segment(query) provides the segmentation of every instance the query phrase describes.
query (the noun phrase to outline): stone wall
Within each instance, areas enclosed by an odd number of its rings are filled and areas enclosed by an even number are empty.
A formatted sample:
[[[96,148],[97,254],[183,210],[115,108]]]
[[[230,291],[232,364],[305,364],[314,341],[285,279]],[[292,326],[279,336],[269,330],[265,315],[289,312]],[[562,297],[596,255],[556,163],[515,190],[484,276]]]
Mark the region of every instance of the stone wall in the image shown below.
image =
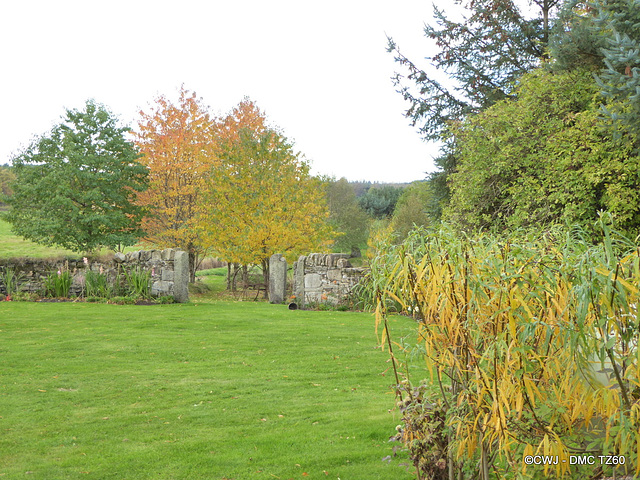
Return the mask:
[[[8,267],[16,272],[18,280],[18,290],[36,293],[43,293],[45,289],[45,280],[47,276],[58,271],[69,271],[72,277],[70,296],[82,296],[84,292],[85,275],[88,269],[106,275],[110,285],[122,276],[123,272],[133,268],[139,268],[151,272],[151,293],[153,297],[166,296],[173,296],[175,301],[181,303],[188,302],[189,261],[187,252],[171,249],[163,250],[137,251],[125,254],[121,253],[116,253],[111,260],[101,262],[95,261],[86,262],[81,258],[77,259],[53,261],[27,258],[8,260],[0,260],[0,273],[4,272]],[[0,294],[6,293],[6,288],[0,275]]]
[[[350,254],[327,254],[313,253],[307,256],[302,256],[294,263],[293,284],[293,293],[296,303],[302,307],[311,303],[325,303],[336,305],[345,300],[349,295],[354,287],[366,273],[369,269],[358,267],[352,267],[349,261]]]

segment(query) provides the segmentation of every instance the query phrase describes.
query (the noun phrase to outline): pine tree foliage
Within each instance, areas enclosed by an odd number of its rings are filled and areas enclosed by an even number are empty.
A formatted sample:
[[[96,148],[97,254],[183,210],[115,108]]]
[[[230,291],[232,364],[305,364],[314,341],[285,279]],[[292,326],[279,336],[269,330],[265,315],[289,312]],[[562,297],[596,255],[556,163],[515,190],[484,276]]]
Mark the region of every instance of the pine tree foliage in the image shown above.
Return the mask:
[[[598,12],[597,24],[606,35],[606,45],[603,50],[605,67],[597,78],[599,84],[606,99],[606,103],[603,109],[616,133],[618,138],[622,138],[626,134],[630,135],[635,147],[640,147],[640,0],[597,0],[595,4]]]
[[[371,188],[358,200],[361,207],[368,215],[375,219],[379,219],[390,218],[403,191],[403,188],[390,185],[383,185],[385,186]]]
[[[463,4],[466,13],[461,21],[450,19],[444,11],[434,6],[435,25],[425,25],[424,35],[434,46],[435,53],[426,57],[427,64],[433,66],[440,73],[432,74],[422,65],[404,55],[397,44],[390,37],[388,50],[394,53],[396,61],[405,72],[396,74],[393,79],[395,85],[409,105],[405,114],[426,140],[442,141],[441,155],[433,160],[439,171],[428,174],[427,178],[432,185],[433,202],[430,215],[438,221],[451,196],[447,178],[457,169],[457,154],[456,139],[447,131],[450,126],[507,98],[512,98],[515,85],[521,76],[539,66],[548,55],[548,46],[554,26],[554,18],[562,0],[536,0],[532,2],[537,17],[529,18],[513,0],[469,0]]]
[[[511,0],[471,0],[465,4],[466,13],[462,21],[450,20],[444,11],[434,6],[435,26],[426,25],[424,31],[426,37],[435,43],[438,52],[425,59],[450,78],[445,84],[402,53],[394,41],[389,39],[389,51],[394,52],[396,61],[407,71],[406,76],[397,72],[393,81],[409,105],[406,115],[420,130],[426,139],[439,140],[444,128],[452,122],[477,112],[511,95],[514,83],[520,76],[536,67],[547,54],[546,49],[551,28],[551,15],[561,0],[535,0],[541,16],[533,19],[526,18],[519,7]]]
[[[549,43],[550,61],[547,66],[553,71],[560,72],[576,70],[589,70],[595,72],[602,68],[604,55],[602,51],[607,41],[596,24],[597,12],[590,3],[579,0],[570,0],[564,2],[558,13]]]

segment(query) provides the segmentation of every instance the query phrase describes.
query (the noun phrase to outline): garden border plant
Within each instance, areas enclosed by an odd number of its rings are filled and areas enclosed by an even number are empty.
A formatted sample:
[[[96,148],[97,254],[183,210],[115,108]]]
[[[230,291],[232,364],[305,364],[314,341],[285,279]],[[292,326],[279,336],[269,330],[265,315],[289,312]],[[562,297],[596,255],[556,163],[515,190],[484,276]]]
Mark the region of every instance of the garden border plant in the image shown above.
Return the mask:
[[[44,283],[45,291],[45,296],[59,298],[68,298],[72,281],[72,278],[68,268],[62,267],[56,271],[52,272],[47,276]]]
[[[104,273],[96,272],[90,269],[88,269],[85,274],[85,283],[84,292],[86,298],[110,298],[113,294],[114,287],[108,282],[108,278]]]
[[[126,293],[133,298],[146,299],[144,300],[151,298],[151,284],[152,272],[141,268],[138,266],[127,269],[123,269],[123,274],[126,281]]]
[[[0,273],[0,278],[4,286],[5,294],[5,298],[10,301],[14,295],[18,292],[18,281],[21,276],[19,272],[17,272],[15,268],[4,267]]]

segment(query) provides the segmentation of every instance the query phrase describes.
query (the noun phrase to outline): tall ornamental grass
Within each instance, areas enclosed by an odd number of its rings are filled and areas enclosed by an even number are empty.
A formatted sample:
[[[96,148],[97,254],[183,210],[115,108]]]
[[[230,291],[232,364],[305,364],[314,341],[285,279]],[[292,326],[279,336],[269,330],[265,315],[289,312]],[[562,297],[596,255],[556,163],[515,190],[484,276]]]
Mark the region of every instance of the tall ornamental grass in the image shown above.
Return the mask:
[[[373,293],[376,322],[383,344],[390,350],[396,373],[398,404],[405,417],[397,437],[408,449],[421,478],[520,478],[561,477],[586,478],[596,472],[640,474],[640,355],[637,349],[639,325],[637,314],[640,279],[640,250],[634,243],[609,230],[606,220],[599,222],[603,242],[594,246],[581,237],[580,231],[548,233],[537,237],[463,236],[447,228],[415,232],[401,244],[383,243],[373,261],[368,291]],[[418,345],[406,346],[389,337],[386,320],[389,311],[395,308],[417,319]],[[419,385],[423,379],[410,377],[397,352],[402,348],[423,356],[430,375],[429,387]],[[548,456],[547,465],[527,465],[534,455]],[[577,460],[594,456],[596,464],[583,467],[576,465]],[[601,464],[599,455],[606,455],[611,464]]]

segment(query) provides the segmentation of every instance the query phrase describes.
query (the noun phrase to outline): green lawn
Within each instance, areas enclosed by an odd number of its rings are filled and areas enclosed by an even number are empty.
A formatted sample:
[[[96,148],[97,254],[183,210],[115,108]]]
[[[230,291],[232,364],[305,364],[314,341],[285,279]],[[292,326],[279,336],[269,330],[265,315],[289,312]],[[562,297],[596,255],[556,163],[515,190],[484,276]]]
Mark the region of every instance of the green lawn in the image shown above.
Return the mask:
[[[80,303],[34,303],[0,302],[0,480],[9,479],[265,479],[413,479],[404,455],[387,462],[382,459],[392,453],[393,444],[387,442],[400,418],[389,389],[393,379],[387,354],[377,349],[372,316],[364,313],[289,311],[285,306],[254,302],[227,302],[148,306],[126,306]],[[401,318],[394,321],[395,330],[408,332],[412,321]]]

